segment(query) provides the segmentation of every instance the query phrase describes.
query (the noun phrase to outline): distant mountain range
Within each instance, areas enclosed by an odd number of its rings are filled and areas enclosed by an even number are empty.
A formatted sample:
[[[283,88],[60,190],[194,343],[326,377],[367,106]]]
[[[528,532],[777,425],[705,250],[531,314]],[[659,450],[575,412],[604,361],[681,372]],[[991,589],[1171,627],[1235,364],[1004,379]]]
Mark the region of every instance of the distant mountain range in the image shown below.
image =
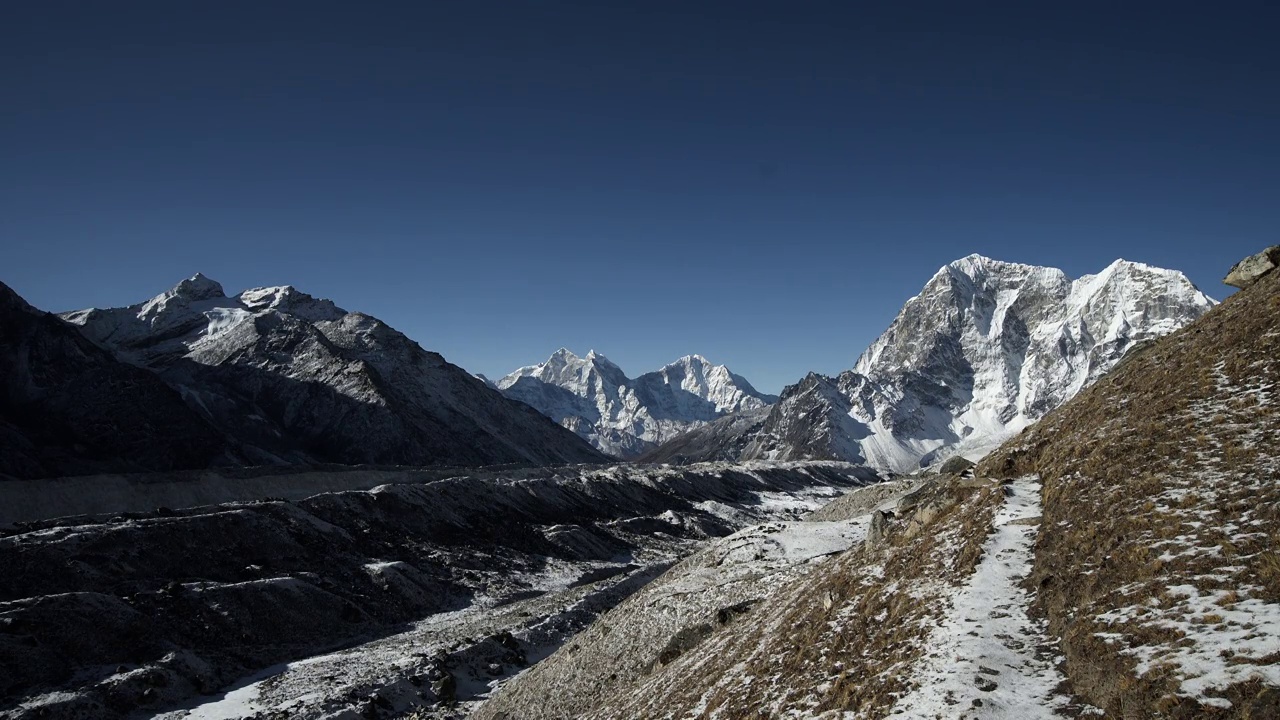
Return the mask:
[[[0,294],[1,351],[8,366],[0,409],[0,474],[23,477],[258,464],[488,465],[605,462],[610,456],[658,462],[758,459],[833,459],[865,464],[879,471],[904,472],[956,454],[978,457],[1071,397],[1115,366],[1132,348],[1185,326],[1215,305],[1180,273],[1122,260],[1074,282],[1056,269],[1002,262],[972,255],[942,267],[850,369],[833,378],[812,373],[777,397],[760,392],[727,368],[693,354],[634,379],[594,350],[582,358],[563,348],[542,363],[521,368],[495,382],[468,374],[380,321],[287,286],[256,288],[228,298],[219,284],[199,274],[148,300],[126,308],[81,310],[53,316],[30,307],[7,287]]]
[[[23,476],[237,464],[319,463],[405,465],[555,464],[605,461],[606,456],[522,403],[514,402],[372,316],[347,311],[288,286],[256,288],[228,298],[219,284],[199,274],[148,300],[126,308],[80,310],[56,317],[34,310],[6,288],[0,321],[16,330],[5,334],[3,349],[12,363],[2,429],[4,446],[16,450],[2,472]]]
[[[643,455],[640,460],[660,462],[718,459],[836,459],[864,463],[881,470],[902,473],[956,454],[979,457],[1067,400],[1115,366],[1128,351],[1196,320],[1216,304],[1181,273],[1119,259],[1097,274],[1071,280],[1059,269],[1003,262],[973,254],[942,267],[903,308],[888,330],[863,353],[853,368],[833,378],[813,373],[784,390],[780,401],[766,413],[755,412],[709,424]]]
[[[511,398],[530,405],[564,427],[570,429],[602,451],[623,458],[633,457],[687,431],[739,411],[757,411],[777,401],[777,397],[759,392],[749,382],[722,365],[714,365],[700,355],[688,355],[659,369],[632,379],[606,357],[593,351],[581,358],[563,347],[541,364],[523,367],[491,384]]]

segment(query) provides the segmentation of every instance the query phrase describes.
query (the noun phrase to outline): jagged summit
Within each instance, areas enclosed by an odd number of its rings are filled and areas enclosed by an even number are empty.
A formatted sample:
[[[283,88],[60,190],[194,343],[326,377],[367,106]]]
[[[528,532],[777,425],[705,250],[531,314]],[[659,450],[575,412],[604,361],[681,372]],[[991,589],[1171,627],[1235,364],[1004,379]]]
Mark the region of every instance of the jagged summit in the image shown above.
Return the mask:
[[[1060,269],[999,261],[973,254],[943,266],[903,308],[888,329],[859,356],[852,369],[832,378],[812,374],[786,390],[764,423],[752,429],[753,437],[742,442],[743,458],[829,458],[865,462],[885,471],[903,472],[957,454],[978,457],[1062,403],[1116,365],[1132,347],[1174,331],[1206,313],[1215,303],[1179,272],[1119,259],[1097,273],[1072,280]],[[701,444],[686,440],[681,447]]]
[[[731,412],[765,407],[777,398],[758,392],[746,380],[698,355],[687,355],[656,371],[631,379],[621,368],[593,349],[583,358],[562,347],[541,364],[522,367],[495,383],[508,396],[528,404],[605,451],[623,457],[632,457],[690,428],[705,424]]]

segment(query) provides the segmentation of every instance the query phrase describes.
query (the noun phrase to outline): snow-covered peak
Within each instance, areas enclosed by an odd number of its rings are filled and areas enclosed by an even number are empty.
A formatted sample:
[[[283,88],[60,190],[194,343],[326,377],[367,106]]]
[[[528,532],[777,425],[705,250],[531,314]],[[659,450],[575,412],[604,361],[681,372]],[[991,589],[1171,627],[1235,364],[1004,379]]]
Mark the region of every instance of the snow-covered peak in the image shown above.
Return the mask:
[[[587,362],[619,372],[621,372],[621,368],[604,355],[592,349],[588,353],[584,359]]]
[[[675,361],[665,366],[665,368],[680,367],[688,368],[703,367],[725,367],[723,366],[714,366],[704,357],[698,354],[692,354],[683,356]]]
[[[80,310],[61,314],[64,320],[80,326],[85,334],[99,343],[113,346],[134,362],[147,365],[154,361],[188,354],[212,339],[268,313],[290,316],[304,323],[334,322],[346,317],[348,313],[327,300],[315,298],[290,286],[254,288],[228,298],[219,283],[200,273],[180,282],[169,290],[141,303],[121,308]]]
[[[221,284],[197,272],[197,274],[181,281],[167,291],[131,308],[137,308],[136,315],[138,319],[144,322],[154,329],[159,329],[184,322],[189,315],[196,311],[191,309],[194,305],[211,306],[227,300]]]
[[[775,397],[759,393],[743,378],[699,355],[687,355],[653,372],[631,379],[615,364],[593,349],[583,358],[562,347],[543,363],[522,367],[499,380],[496,385],[509,396],[531,405],[609,453],[631,456],[681,432],[739,410],[758,409],[776,401]]]
[[[498,387],[504,390],[514,385],[522,378],[530,378],[557,386],[583,397],[593,394],[600,385],[615,385],[626,379],[621,370],[604,356],[592,350],[584,357],[580,357],[568,349],[562,347],[552,354],[545,362],[520,368],[497,381]]]
[[[561,347],[550,356],[547,363],[559,363],[563,364],[573,362],[580,359],[577,355],[567,348]]]
[[[348,313],[327,299],[318,299],[291,286],[282,286],[257,288],[244,291],[237,297],[241,304],[248,310],[252,312],[271,310],[298,316],[311,322],[330,321],[337,320]]]
[[[188,300],[202,300],[226,297],[222,285],[199,272],[191,277],[180,282],[171,289],[168,294],[177,297],[183,297]]]
[[[886,470],[907,471],[951,453],[978,455],[1055,408],[1116,365],[1129,348],[1174,331],[1203,315],[1215,304],[1179,272],[1119,259],[1098,273],[1072,281],[1059,269],[998,261],[972,254],[941,268],[918,295],[908,301],[888,329],[868,347],[851,370],[837,378],[855,426],[849,426],[831,410],[837,403],[817,404],[788,391],[762,431],[774,438],[825,437],[827,455],[852,460],[864,460]],[[767,438],[760,443],[760,453],[789,451]],[[841,449],[850,446],[843,438],[852,438],[858,449],[853,453]]]

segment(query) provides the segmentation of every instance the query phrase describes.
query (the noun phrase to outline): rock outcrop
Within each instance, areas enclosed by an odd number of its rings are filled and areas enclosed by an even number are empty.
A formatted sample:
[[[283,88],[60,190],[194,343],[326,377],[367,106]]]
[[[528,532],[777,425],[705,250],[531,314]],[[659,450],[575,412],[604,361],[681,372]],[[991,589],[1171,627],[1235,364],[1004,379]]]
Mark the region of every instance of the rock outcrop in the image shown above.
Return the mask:
[[[1232,267],[1223,281],[1226,285],[1242,289],[1249,287],[1264,275],[1270,272],[1280,265],[1280,245],[1276,245],[1242,260]]]

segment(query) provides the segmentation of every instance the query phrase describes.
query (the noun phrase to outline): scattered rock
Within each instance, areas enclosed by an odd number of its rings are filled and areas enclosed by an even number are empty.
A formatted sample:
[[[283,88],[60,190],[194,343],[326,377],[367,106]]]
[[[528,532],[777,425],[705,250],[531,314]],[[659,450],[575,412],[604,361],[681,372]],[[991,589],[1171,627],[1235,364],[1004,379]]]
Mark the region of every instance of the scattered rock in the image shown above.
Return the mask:
[[[872,511],[871,518],[866,537],[864,541],[864,546],[869,552],[873,552],[881,545],[888,530],[889,522],[894,516],[894,512],[882,511]]]
[[[448,704],[453,704],[456,700],[457,685],[456,680],[452,674],[445,672],[442,676],[431,683],[431,691],[439,701]]]
[[[974,467],[975,463],[962,456],[957,455],[950,458],[943,463],[939,470],[940,473],[948,475],[953,474],[958,475]]]

